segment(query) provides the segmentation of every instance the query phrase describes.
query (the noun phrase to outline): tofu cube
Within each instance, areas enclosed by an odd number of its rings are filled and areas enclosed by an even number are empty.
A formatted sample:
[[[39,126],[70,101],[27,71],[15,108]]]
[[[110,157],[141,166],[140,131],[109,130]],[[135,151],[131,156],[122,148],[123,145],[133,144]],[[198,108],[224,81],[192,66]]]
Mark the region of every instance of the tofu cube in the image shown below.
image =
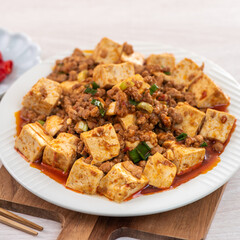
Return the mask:
[[[72,167],[66,183],[66,186],[70,188],[86,194],[96,194],[96,191],[100,181],[103,176],[104,175],[102,171],[100,170],[95,166],[88,164],[83,161],[83,158],[79,158],[81,159],[76,160]]]
[[[153,54],[148,57],[146,61],[146,64],[149,65],[160,65],[162,67],[166,68],[166,67],[170,69],[170,72],[172,72],[175,66],[175,58],[173,54],[165,53],[161,54]]]
[[[66,142],[61,139],[55,139],[51,141],[50,145],[47,146],[44,151],[42,161],[44,163],[50,165],[55,168],[61,169],[63,172],[67,172],[70,169],[76,158],[76,151],[73,146],[72,144]]]
[[[171,148],[172,148],[174,154],[174,158],[173,163],[176,165],[177,169],[177,175],[181,175],[192,170],[194,168],[200,165],[204,159],[205,155],[205,148],[201,148],[187,147],[185,145],[175,144],[177,143],[173,144],[172,144]]]
[[[98,44],[94,50],[93,55],[93,59],[98,63],[104,64],[115,63],[119,63],[122,50],[122,45],[119,44],[107,38],[103,38]]]
[[[118,155],[120,151],[120,144],[116,133],[114,127],[110,124],[106,124],[106,125],[98,127],[86,132],[81,133],[80,137],[83,141],[93,159],[91,163],[94,164],[99,164],[114,157],[118,156]]]
[[[225,105],[229,105],[229,99],[223,92],[208,76],[204,74],[202,77],[201,77],[195,82],[190,86],[188,91],[194,93],[198,109],[199,108],[208,108],[216,106]]]
[[[63,141],[68,143],[72,145],[75,150],[79,141],[79,138],[76,136],[72,134],[64,132],[63,132],[61,133],[57,136],[57,140],[58,139],[64,140]]]
[[[185,85],[185,89],[188,89],[189,86],[194,80],[203,75],[203,73],[199,66],[193,61],[190,59],[185,58],[177,64],[174,70],[172,75],[176,84],[183,84]]]
[[[62,89],[64,95],[70,94],[72,91],[73,86],[77,85],[78,84],[80,83],[77,81],[65,81],[61,83],[60,84],[60,85]]]
[[[111,102],[113,103],[110,103],[106,112],[107,117],[108,116],[112,116],[116,114],[116,102]]]
[[[111,87],[125,79],[134,75],[135,72],[133,63],[127,62],[126,63],[118,64],[105,64],[99,65],[94,69],[93,74],[93,80],[103,88],[106,87]]]
[[[121,124],[125,131],[126,130],[127,130],[129,126],[137,124],[136,123],[136,118],[135,114],[127,114],[125,117],[119,118],[119,120]]]
[[[120,86],[124,81],[127,87],[128,86],[132,86],[136,85],[137,82],[141,82],[142,84],[140,88],[138,88],[138,91],[141,95],[145,90],[150,88],[150,85],[144,81],[143,77],[139,74],[137,74],[124,80],[115,85],[114,87],[115,89],[115,87],[120,88]]]
[[[178,111],[177,112],[181,114],[183,119],[182,123],[178,124],[174,124],[176,125],[174,127],[177,129],[182,129],[188,136],[192,137],[196,135],[202,124],[203,120],[205,116],[205,113],[193,107],[186,103],[178,103],[178,105],[174,108]]]
[[[121,56],[121,61],[124,62],[130,62],[136,65],[143,65],[144,63],[144,57],[141,53],[135,52],[129,55],[127,55],[124,51]]]
[[[125,168],[124,169],[123,163],[116,163],[108,173],[107,175],[106,175],[102,178],[98,187],[98,191],[99,193],[104,195],[108,198],[116,202],[121,202],[147,185],[148,181],[148,180],[143,174],[140,179],[135,177]]]
[[[171,186],[176,175],[177,169],[177,168],[172,162],[167,159],[161,154],[157,152],[153,156],[149,157],[143,173],[148,179],[149,180],[149,184],[155,187],[163,189],[168,188]]]
[[[203,137],[214,140],[217,140],[223,143],[227,140],[233,126],[236,120],[234,116],[228,113],[215,110],[211,109],[207,109],[206,116],[203,126],[200,133]]]
[[[41,78],[24,97],[22,102],[23,106],[36,112],[40,114],[47,115],[49,115],[54,107],[56,106],[59,100],[62,93],[62,89],[59,83],[53,81],[46,78]]]
[[[64,120],[60,117],[56,115],[51,115],[53,116],[47,117],[45,124],[44,122],[44,128],[51,136],[55,136],[58,132],[63,126],[63,124]]]
[[[15,142],[15,148],[21,152],[26,158],[28,160],[31,162],[34,162],[40,159],[42,156],[44,148],[49,144],[52,139],[52,137],[46,134],[43,130],[39,125],[35,123],[30,123],[32,124],[28,124],[23,127],[20,134],[17,138]]]

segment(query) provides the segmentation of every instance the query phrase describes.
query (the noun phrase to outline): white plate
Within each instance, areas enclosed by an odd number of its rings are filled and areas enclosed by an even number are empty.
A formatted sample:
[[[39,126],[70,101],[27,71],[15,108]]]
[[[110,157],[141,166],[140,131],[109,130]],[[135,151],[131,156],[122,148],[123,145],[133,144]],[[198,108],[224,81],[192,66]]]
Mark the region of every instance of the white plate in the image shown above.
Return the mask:
[[[34,194],[45,200],[62,207],[81,212],[92,214],[110,216],[133,216],[150,214],[162,212],[177,208],[193,202],[211,193],[228,181],[231,176],[237,171],[240,165],[240,155],[239,151],[240,141],[238,137],[240,132],[239,123],[240,114],[239,109],[240,104],[239,95],[240,89],[238,84],[231,75],[212,62],[187,51],[163,45],[134,44],[136,50],[144,54],[168,52],[175,54],[177,62],[187,56],[200,64],[205,61],[205,71],[231,98],[231,104],[229,108],[230,113],[236,116],[237,120],[237,125],[230,142],[221,156],[221,162],[212,170],[205,174],[201,175],[178,187],[172,190],[167,191],[150,195],[142,196],[132,200],[118,204],[103,197],[80,194],[67,189],[63,186],[45,175],[38,170],[30,167],[28,163],[14,150],[14,145],[15,123],[14,112],[18,111],[21,107],[21,99],[36,81],[43,76],[47,76],[51,71],[55,59],[63,58],[64,55],[57,56],[41,63],[26,73],[15,82],[5,95],[0,106],[1,119],[0,130],[0,152],[3,164],[12,176],[22,185]]]
[[[25,72],[32,67],[40,62],[40,48],[37,44],[33,43],[31,39],[27,35],[20,33],[11,33],[3,29],[0,29],[0,51],[2,54],[4,60],[12,60],[14,65],[12,73],[8,75],[0,84],[0,98],[7,90],[11,86],[13,82],[17,79]]]

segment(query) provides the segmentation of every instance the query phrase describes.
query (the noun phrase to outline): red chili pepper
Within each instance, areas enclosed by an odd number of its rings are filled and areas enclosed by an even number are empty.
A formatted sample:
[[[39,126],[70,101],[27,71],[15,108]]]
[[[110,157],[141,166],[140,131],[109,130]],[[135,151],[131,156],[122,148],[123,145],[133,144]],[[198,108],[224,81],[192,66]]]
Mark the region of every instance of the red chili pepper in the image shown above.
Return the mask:
[[[6,61],[5,60],[4,65],[5,73],[8,74],[10,74],[12,71],[13,62],[10,60]]]
[[[6,76],[12,72],[13,64],[14,63],[10,60],[6,61],[3,60],[1,52],[0,53],[0,82],[2,82],[6,77]]]
[[[124,150],[125,154],[128,150],[129,152],[129,147],[125,147]]]

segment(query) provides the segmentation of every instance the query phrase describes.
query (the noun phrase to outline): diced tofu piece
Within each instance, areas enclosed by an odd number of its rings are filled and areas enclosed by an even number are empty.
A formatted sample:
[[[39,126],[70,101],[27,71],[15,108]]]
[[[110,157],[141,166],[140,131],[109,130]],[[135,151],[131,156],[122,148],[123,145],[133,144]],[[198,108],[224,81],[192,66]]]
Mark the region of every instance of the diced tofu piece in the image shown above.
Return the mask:
[[[63,132],[61,133],[57,136],[57,139],[60,139],[67,143],[71,144],[75,150],[76,152],[77,145],[79,141],[79,138],[76,136],[72,134]]]
[[[129,141],[125,141],[125,144],[129,151],[130,151],[137,147],[140,142],[140,141],[131,142]]]
[[[174,154],[174,158],[173,162],[177,167],[177,175],[181,175],[187,172],[200,165],[204,159],[205,153],[205,148],[201,148],[187,147],[184,145],[182,145],[174,143],[171,147],[173,151]]]
[[[124,80],[116,84],[113,88],[118,87],[116,88],[120,88],[120,84],[121,86],[123,82],[124,82],[126,86],[133,86],[138,82],[142,82],[142,84],[140,88],[138,88],[138,91],[141,95],[145,90],[150,88],[150,85],[144,81],[143,77],[139,74],[137,74]]]
[[[167,66],[170,70],[170,72],[172,72],[175,66],[175,58],[173,54],[165,53],[161,54],[153,54],[148,57],[146,61],[146,64],[149,65],[161,65],[159,66],[166,68]]]
[[[63,124],[64,120],[60,117],[56,115],[51,115],[53,116],[47,117],[47,119],[44,125],[44,129],[52,136],[56,135],[59,130],[63,127]]]
[[[102,177],[103,177],[104,173],[95,166],[88,164],[83,161],[83,158],[79,158],[81,159],[76,160],[74,164],[73,165],[66,183],[66,186],[72,189],[79,191],[83,193],[92,194],[96,194],[96,190]]]
[[[130,62],[137,65],[143,65],[144,63],[144,57],[141,53],[135,52],[129,55],[127,55],[124,51],[121,56],[121,61],[126,62]]]
[[[43,151],[45,147],[52,139],[52,137],[45,134],[41,128],[41,127],[34,123],[30,124],[28,124],[23,127],[20,134],[17,138],[15,144],[15,148],[21,152],[26,158],[28,160],[31,162],[34,162],[38,160],[42,157]],[[34,129],[33,130],[32,126],[36,125]],[[39,129],[38,130],[38,131],[35,130]]]
[[[65,95],[71,93],[72,91],[73,86],[77,85],[78,84],[80,83],[77,81],[65,81],[61,83],[60,84],[62,88],[64,96]]]
[[[163,189],[168,188],[171,186],[174,179],[177,171],[177,167],[170,161],[167,159],[161,154],[157,152],[153,156],[149,157],[143,173],[149,180],[149,184],[155,187]]]
[[[125,117],[119,118],[119,120],[121,124],[125,131],[126,130],[127,130],[129,126],[137,124],[136,123],[136,116],[133,114],[127,114]]]
[[[88,150],[93,159],[91,163],[94,164],[98,164],[105,161],[117,156],[119,156],[118,155],[120,151],[120,143],[119,143],[117,135],[114,128],[111,124],[106,124],[106,125],[92,129],[92,130],[83,133],[82,132],[80,136]]]
[[[205,116],[205,113],[191,106],[187,103],[178,103],[178,104],[175,109],[177,110],[177,112],[181,114],[183,119],[182,123],[178,124],[174,124],[176,125],[174,127],[177,129],[182,129],[188,136],[192,137],[196,135],[202,124],[203,120]]]
[[[113,103],[110,103],[106,112],[106,115],[111,116],[115,115],[116,113],[116,102],[111,102]]]
[[[139,179],[135,177],[125,168],[124,169],[123,163],[119,163],[114,165],[107,175],[106,175],[102,178],[98,187],[98,192],[104,195],[108,198],[112,200],[117,202],[121,202],[147,185],[148,181],[148,180],[143,174],[140,179]]]
[[[76,158],[76,149],[74,149],[73,145],[67,142],[66,142],[62,139],[55,139],[51,141],[50,145],[47,145],[44,151],[42,161],[44,163],[50,165],[55,168],[61,169],[62,171],[66,172],[70,169]]]
[[[103,88],[106,87],[111,87],[125,79],[134,75],[135,71],[134,69],[134,65],[132,63],[126,62],[127,63],[117,64],[105,64],[99,65],[94,69],[93,76],[93,80]]]
[[[50,143],[53,138],[52,137],[43,127],[40,123],[36,122],[34,123],[27,124],[34,130],[34,131],[48,143]]]
[[[207,109],[206,116],[203,126],[200,133],[203,137],[211,139],[217,140],[223,143],[227,140],[233,126],[235,122],[235,117],[232,115],[228,113],[215,110],[211,109]]]
[[[184,58],[186,59],[184,59],[178,63],[173,71],[172,77],[173,75],[174,79],[174,82],[177,84],[183,84],[187,87],[184,88],[187,89],[192,82],[199,77],[203,75],[203,73],[200,67],[194,62],[190,59]]]
[[[188,91],[194,93],[197,105],[197,107],[202,108],[207,108],[222,105],[229,105],[229,99],[223,92],[208,76],[204,74],[202,77],[201,77],[195,82],[190,86]]]
[[[119,44],[107,38],[103,38],[98,44],[94,50],[93,55],[93,59],[97,62],[102,64],[117,63],[120,61],[120,58],[122,50],[122,45]]]
[[[23,106],[36,112],[40,114],[47,115],[49,115],[58,102],[60,97],[62,93],[62,89],[59,83],[56,82],[45,78],[41,78],[24,97],[22,102]]]

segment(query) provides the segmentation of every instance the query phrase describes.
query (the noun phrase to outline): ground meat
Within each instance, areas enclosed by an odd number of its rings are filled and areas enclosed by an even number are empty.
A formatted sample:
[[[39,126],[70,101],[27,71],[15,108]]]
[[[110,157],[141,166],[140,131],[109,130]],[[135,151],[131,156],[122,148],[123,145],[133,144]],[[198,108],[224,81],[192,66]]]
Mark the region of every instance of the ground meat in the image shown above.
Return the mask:
[[[138,166],[142,167],[144,169],[146,165],[147,161],[143,160],[138,162]]]
[[[158,152],[159,153],[161,154],[162,152],[163,154],[164,148],[159,146],[158,144],[157,146],[152,148],[151,150],[151,154],[153,155]]]
[[[122,51],[126,53],[128,55],[130,55],[134,52],[133,47],[133,46],[129,44],[128,44],[126,41],[123,45]]]
[[[166,115],[167,114],[162,113],[161,115],[160,113],[161,122],[162,120],[163,125],[167,128],[171,127],[172,121],[171,123],[171,118]]]
[[[213,150],[220,153],[223,151],[224,147],[224,146],[221,142],[217,141],[212,145]]]
[[[167,88],[166,94],[177,100],[184,100],[184,94],[181,93],[181,92],[174,88],[169,88],[168,90]]]
[[[157,136],[158,140],[158,142],[161,146],[165,141],[170,140],[175,140],[175,138],[172,133],[168,132],[167,133],[163,132],[161,134],[160,132]]]
[[[189,105],[193,106],[197,106],[196,105],[195,95],[194,94],[190,92],[186,92],[185,94],[184,92],[184,97],[186,101],[187,101]]]
[[[103,163],[99,166],[99,169],[105,173],[105,174],[109,172],[114,165],[114,163],[110,161],[107,161]]]
[[[139,179],[141,178],[143,169],[140,167],[135,165],[130,161],[127,161],[123,162],[123,164],[124,168],[130,172],[131,172],[131,174],[135,177]]]
[[[45,120],[46,118],[46,116],[41,114],[38,114],[32,110],[28,109],[24,107],[21,110],[21,118],[24,119],[25,124],[34,122],[38,120]]]
[[[142,98],[142,96],[139,92],[137,87],[135,86],[131,87],[129,87],[124,91],[129,97],[129,98],[133,99],[138,102],[140,102]]]

